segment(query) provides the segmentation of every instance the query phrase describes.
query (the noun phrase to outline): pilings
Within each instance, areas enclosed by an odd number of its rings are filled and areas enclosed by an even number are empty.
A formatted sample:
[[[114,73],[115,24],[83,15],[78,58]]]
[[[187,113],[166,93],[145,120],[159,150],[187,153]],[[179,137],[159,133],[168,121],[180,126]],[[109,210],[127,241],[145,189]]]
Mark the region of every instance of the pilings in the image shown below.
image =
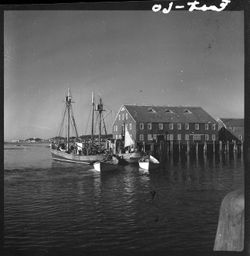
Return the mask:
[[[227,141],[224,142],[220,141],[214,141],[210,142],[206,141],[187,141],[183,142],[179,141],[160,141],[157,143],[150,143],[150,152],[159,158],[163,158],[170,157],[177,154],[180,155],[190,155],[195,157],[199,157],[201,155],[209,156],[209,155],[232,154],[236,154],[243,156],[242,151],[243,149],[241,144],[238,144],[234,141],[231,142]]]
[[[239,189],[230,193],[226,195],[221,204],[219,218],[216,236],[214,246],[214,251],[242,251],[244,248],[244,193],[243,189]]]

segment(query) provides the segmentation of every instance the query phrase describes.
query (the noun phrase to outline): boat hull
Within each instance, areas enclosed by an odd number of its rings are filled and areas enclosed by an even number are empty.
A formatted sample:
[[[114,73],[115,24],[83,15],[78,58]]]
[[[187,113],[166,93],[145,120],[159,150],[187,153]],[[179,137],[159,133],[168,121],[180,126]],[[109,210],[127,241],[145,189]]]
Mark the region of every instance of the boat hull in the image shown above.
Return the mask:
[[[140,168],[144,170],[148,170],[146,171],[152,170],[158,168],[159,164],[159,161],[157,159],[150,155],[149,159],[148,159],[144,161],[140,161],[140,160],[138,161],[139,165]]]
[[[139,162],[139,167],[142,169],[147,171],[157,169],[159,166],[160,165],[155,163],[149,162]]]
[[[149,170],[149,168],[150,162],[139,162],[139,166],[140,168],[145,170]]]
[[[99,172],[103,172],[112,171],[116,170],[118,166],[117,164],[113,164],[102,162],[95,162],[93,165],[95,170]]]
[[[82,155],[70,154],[63,151],[62,151],[51,149],[50,151],[52,155],[52,159],[58,161],[73,163],[77,163],[89,165],[94,163],[95,162],[104,160],[105,156],[103,154],[93,155],[87,155],[89,156]]]
[[[120,163],[134,164],[135,163],[137,164],[140,158],[142,157],[142,153],[138,152],[135,152],[131,153],[123,153],[118,155],[120,160]]]

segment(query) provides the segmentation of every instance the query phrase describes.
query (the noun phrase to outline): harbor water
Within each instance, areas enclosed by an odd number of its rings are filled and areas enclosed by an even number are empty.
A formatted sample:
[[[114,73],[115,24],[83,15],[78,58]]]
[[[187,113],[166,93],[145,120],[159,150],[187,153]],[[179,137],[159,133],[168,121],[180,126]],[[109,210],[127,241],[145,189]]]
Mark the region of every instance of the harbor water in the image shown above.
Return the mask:
[[[243,187],[244,181],[244,166],[242,156],[222,154],[224,155],[190,159],[186,157],[170,159],[158,169],[145,173],[136,166],[132,165],[122,166],[115,171],[104,173],[98,173],[89,166],[84,166],[80,164],[53,162],[47,145],[30,144],[18,146],[14,145],[4,145],[4,241],[6,249],[30,250],[41,250],[51,248],[83,249],[88,251],[131,250],[142,251],[175,250],[212,251],[217,228],[220,204],[225,195],[235,189]]]

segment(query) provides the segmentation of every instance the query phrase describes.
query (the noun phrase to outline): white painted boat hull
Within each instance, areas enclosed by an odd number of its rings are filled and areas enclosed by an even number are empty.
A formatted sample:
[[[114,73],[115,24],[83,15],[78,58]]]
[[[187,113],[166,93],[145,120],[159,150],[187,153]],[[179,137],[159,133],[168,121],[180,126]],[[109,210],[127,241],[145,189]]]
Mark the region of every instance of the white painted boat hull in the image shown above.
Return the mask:
[[[140,160],[138,161],[139,165],[140,168],[147,171],[154,169],[156,169],[159,165],[160,162],[154,157],[150,155],[149,157],[150,158],[144,161],[140,161]]]
[[[113,164],[102,162],[95,162],[93,165],[94,169],[99,172],[113,171],[117,169],[118,165],[117,164]]]
[[[104,160],[105,156],[103,154],[93,155],[87,155],[89,156],[82,155],[70,154],[63,151],[55,150],[56,149],[51,149],[52,159],[58,161],[73,163],[78,163],[88,165],[92,164],[95,162]]]
[[[149,168],[150,162],[139,162],[139,166],[140,168],[145,170],[149,170]]]

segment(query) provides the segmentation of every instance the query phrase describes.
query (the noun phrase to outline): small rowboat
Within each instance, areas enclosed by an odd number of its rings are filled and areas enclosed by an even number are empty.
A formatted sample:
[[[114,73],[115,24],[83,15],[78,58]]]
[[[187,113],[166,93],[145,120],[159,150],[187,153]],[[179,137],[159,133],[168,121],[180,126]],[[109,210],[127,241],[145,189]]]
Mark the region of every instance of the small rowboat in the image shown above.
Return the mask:
[[[109,160],[98,161],[93,164],[95,170],[99,172],[108,171],[112,171],[117,169],[119,161],[116,157],[112,156],[112,158],[113,159]]]
[[[149,171],[150,170],[155,169],[159,166],[160,162],[154,157],[150,155],[149,157],[140,159],[138,162],[141,169]]]

